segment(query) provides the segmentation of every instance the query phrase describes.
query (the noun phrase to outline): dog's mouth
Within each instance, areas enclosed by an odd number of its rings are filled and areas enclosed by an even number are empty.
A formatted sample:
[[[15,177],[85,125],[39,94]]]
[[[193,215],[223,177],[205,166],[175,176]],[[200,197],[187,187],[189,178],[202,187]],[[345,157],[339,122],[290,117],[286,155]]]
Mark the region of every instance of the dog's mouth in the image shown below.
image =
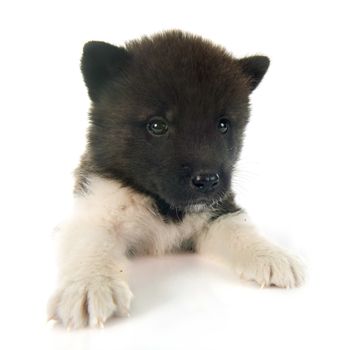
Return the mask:
[[[211,197],[202,197],[184,201],[178,201],[175,203],[171,203],[170,206],[175,209],[188,212],[199,212],[204,211],[215,208],[220,203],[224,200],[225,196],[224,194],[223,194]]]
[[[206,211],[211,207],[210,203],[205,202],[203,201],[204,202],[193,203],[188,205],[183,209],[188,213],[197,213],[201,212]]]

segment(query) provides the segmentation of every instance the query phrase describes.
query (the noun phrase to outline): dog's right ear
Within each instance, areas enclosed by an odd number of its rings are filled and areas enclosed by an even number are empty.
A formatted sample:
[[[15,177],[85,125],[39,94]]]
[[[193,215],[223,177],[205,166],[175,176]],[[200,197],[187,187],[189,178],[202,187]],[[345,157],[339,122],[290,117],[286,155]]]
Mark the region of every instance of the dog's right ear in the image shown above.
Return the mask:
[[[101,91],[107,82],[118,76],[125,68],[130,58],[128,52],[125,48],[114,46],[105,42],[95,41],[90,41],[85,44],[81,61],[81,69],[86,86],[87,86],[89,95],[92,101],[96,102],[98,99]]]

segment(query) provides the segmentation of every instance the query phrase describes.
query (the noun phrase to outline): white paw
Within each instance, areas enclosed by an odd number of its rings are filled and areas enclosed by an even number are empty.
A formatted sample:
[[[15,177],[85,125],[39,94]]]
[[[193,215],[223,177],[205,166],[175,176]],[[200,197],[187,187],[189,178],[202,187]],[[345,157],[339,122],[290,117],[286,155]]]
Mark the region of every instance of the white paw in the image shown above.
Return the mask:
[[[247,280],[252,280],[258,283],[262,288],[266,286],[276,286],[282,288],[292,288],[297,287],[303,284],[305,278],[304,271],[304,267],[298,259],[289,255],[282,250],[276,247],[266,249],[258,250],[252,253],[240,270],[240,277]]]
[[[132,294],[126,282],[125,281],[101,276],[87,280],[73,281],[58,290],[51,298],[48,305],[48,318],[56,320],[60,322],[68,329],[81,328],[89,325],[95,327],[103,327],[106,320],[115,314],[122,316],[128,315]]]

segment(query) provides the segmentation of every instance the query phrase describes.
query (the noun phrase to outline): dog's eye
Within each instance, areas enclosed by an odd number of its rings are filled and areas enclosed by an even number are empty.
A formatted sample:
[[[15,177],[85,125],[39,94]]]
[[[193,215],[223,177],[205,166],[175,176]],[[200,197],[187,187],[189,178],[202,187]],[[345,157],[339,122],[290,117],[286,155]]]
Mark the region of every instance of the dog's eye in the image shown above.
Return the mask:
[[[147,125],[147,129],[152,135],[157,136],[161,136],[167,133],[168,129],[168,125],[167,124],[163,119],[158,117],[159,118],[153,118]]]
[[[225,119],[226,118],[221,118],[219,121],[217,126],[219,130],[222,134],[225,134],[228,130],[230,124],[229,120]]]

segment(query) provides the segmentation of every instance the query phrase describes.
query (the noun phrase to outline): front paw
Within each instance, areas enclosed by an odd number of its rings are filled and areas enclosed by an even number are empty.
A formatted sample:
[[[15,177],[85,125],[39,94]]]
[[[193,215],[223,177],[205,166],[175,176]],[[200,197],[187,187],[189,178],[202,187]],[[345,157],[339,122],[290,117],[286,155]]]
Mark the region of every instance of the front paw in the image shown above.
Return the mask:
[[[115,314],[122,316],[128,315],[132,294],[126,282],[121,280],[100,276],[86,280],[72,281],[66,284],[56,292],[50,300],[48,306],[48,317],[62,323],[67,329],[87,327],[88,325],[96,327],[103,327],[106,320]]]
[[[245,258],[245,262],[239,270],[240,275],[243,279],[252,280],[258,283],[262,288],[266,286],[276,286],[282,288],[292,288],[297,287],[303,284],[305,278],[304,271],[304,267],[298,259],[289,255],[282,250],[276,247],[269,247],[267,248],[250,252],[249,256]]]

